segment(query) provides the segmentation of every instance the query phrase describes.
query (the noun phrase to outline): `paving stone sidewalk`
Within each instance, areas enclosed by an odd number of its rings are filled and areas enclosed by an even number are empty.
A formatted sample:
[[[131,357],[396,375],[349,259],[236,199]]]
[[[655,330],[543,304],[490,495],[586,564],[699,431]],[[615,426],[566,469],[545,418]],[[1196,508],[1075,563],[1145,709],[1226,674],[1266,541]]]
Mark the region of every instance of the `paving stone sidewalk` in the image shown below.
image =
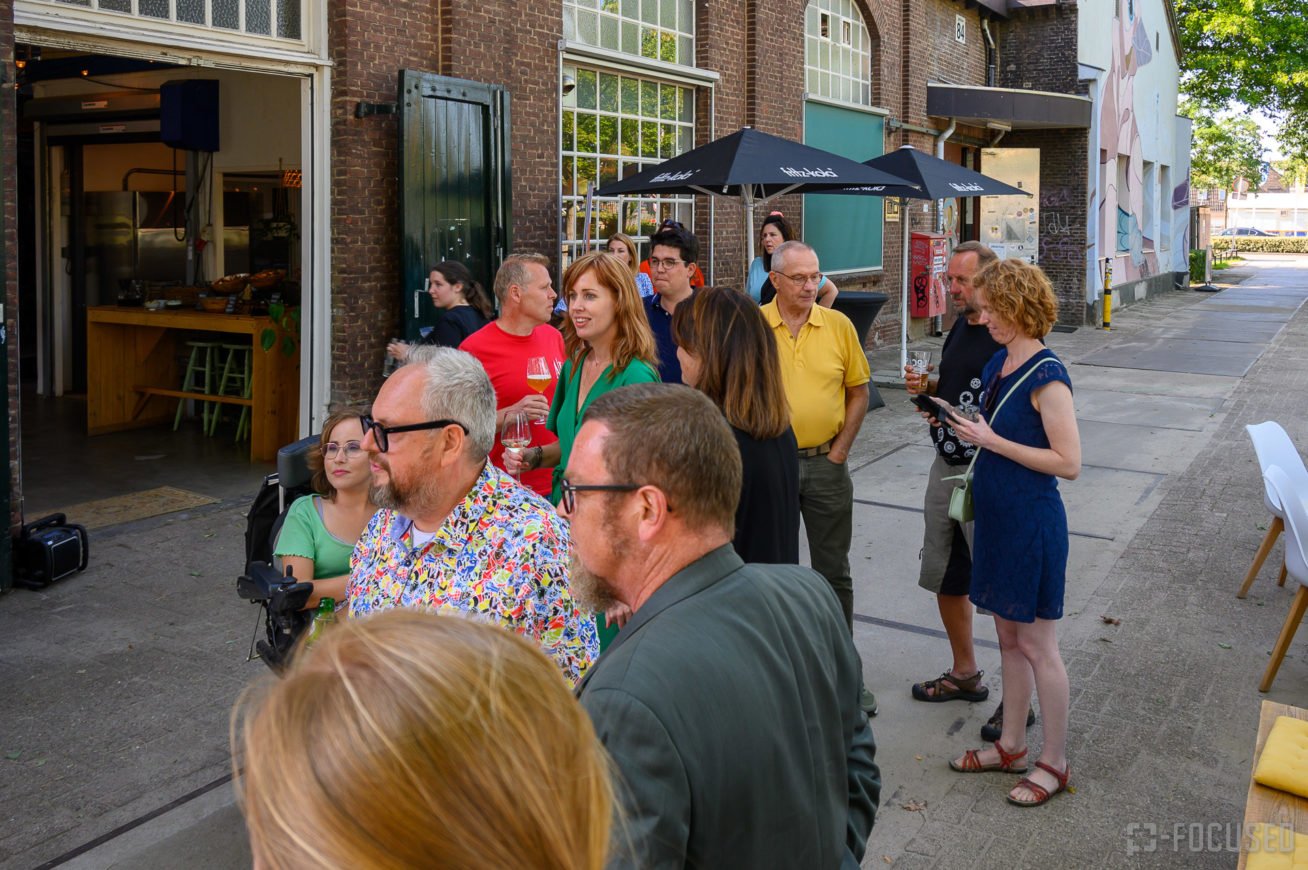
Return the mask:
[[[1071,683],[1070,755],[1076,792],[1035,811],[1011,807],[995,797],[1003,783],[991,775],[959,777],[944,801],[927,808],[920,832],[894,861],[894,867],[987,868],[1016,867],[1234,867],[1262,698],[1301,705],[1308,701],[1308,659],[1303,632],[1292,647],[1268,696],[1256,690],[1295,590],[1292,579],[1284,589],[1274,585],[1283,549],[1278,543],[1245,601],[1234,597],[1268,524],[1258,466],[1244,426],[1274,418],[1299,446],[1308,442],[1308,306],[1301,308],[1227,400],[1214,434],[1187,469],[1166,479],[1160,505],[1127,546],[1079,619],[1066,619],[1059,632]],[[1152,312],[1132,311],[1139,319],[1188,302],[1189,293],[1164,298]],[[875,839],[865,867],[883,866]],[[1121,625],[1106,624],[1097,614],[1121,618]]]

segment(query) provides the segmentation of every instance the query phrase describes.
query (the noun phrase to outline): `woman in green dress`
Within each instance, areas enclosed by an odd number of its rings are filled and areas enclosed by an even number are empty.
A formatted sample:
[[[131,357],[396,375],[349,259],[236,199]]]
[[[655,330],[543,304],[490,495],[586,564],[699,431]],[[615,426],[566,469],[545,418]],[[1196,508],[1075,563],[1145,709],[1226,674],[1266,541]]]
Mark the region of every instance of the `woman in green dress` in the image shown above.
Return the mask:
[[[597,252],[582,256],[570,265],[563,278],[563,296],[567,303],[567,315],[562,326],[567,357],[561,371],[546,425],[559,439],[557,443],[529,448],[521,452],[522,462],[512,461],[506,453],[506,469],[513,473],[543,467],[554,467],[551,501],[557,505],[562,495],[561,486],[570,450],[587,408],[595,398],[613,389],[632,384],[659,381],[656,345],[631,270],[621,259],[609,253]],[[608,627],[600,626],[601,649],[616,635],[618,619],[611,613]]]
[[[306,606],[314,609],[323,597],[333,598],[338,608],[345,604],[351,554],[360,535],[377,509],[369,494],[372,478],[368,454],[361,447],[364,435],[360,419],[368,409],[359,405],[332,411],[325,422],[319,443],[309,451],[308,462],[313,473],[312,484],[318,495],[305,496],[295,501],[287,513],[274,548],[286,571],[299,581],[314,583],[314,590]]]

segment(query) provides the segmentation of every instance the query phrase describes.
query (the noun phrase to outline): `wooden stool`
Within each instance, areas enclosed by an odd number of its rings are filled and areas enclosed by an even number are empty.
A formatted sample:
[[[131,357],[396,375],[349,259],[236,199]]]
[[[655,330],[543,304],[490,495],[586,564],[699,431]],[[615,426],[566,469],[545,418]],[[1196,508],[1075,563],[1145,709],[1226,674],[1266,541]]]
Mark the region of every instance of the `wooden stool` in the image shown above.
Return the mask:
[[[215,372],[216,354],[220,345],[216,342],[187,341],[186,345],[190,350],[182,385],[183,392],[200,392],[206,394],[215,393]],[[201,409],[202,429],[207,432],[210,426],[211,403],[204,402]],[[186,399],[179,399],[173,426],[174,432],[178,429],[183,415]],[[218,409],[214,408],[211,413],[216,417]]]
[[[239,396],[247,399],[251,397],[252,368],[252,345],[223,343],[219,346],[225,354],[221,377],[219,379],[217,394],[223,396]],[[243,406],[238,419],[235,440],[240,441],[249,437],[250,417],[250,406]],[[210,436],[215,435],[221,413],[221,407],[213,413],[207,432]]]

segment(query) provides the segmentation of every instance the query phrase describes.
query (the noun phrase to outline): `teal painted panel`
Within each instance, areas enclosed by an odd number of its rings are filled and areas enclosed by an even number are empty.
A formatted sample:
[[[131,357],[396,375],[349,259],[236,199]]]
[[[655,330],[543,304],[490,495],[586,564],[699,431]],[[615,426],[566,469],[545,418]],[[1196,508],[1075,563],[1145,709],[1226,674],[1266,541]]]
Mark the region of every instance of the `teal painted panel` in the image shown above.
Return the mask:
[[[803,239],[818,252],[821,268],[828,272],[844,270],[876,268],[882,265],[883,197],[811,194],[805,196]],[[805,144],[860,162],[880,156],[884,151],[884,118],[879,115],[812,102],[805,103]]]

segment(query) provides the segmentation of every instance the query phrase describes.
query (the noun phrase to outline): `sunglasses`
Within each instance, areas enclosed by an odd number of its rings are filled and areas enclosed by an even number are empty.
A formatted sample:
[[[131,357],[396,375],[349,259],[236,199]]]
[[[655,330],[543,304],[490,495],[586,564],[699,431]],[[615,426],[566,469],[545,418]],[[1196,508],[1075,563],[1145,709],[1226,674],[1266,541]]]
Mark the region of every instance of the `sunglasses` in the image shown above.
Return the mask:
[[[365,436],[371,432],[377,444],[379,452],[386,453],[389,449],[389,438],[391,434],[444,428],[453,425],[459,426],[466,434],[468,428],[458,421],[446,419],[398,426],[385,426],[378,423],[369,416],[362,416],[360,420]]]

